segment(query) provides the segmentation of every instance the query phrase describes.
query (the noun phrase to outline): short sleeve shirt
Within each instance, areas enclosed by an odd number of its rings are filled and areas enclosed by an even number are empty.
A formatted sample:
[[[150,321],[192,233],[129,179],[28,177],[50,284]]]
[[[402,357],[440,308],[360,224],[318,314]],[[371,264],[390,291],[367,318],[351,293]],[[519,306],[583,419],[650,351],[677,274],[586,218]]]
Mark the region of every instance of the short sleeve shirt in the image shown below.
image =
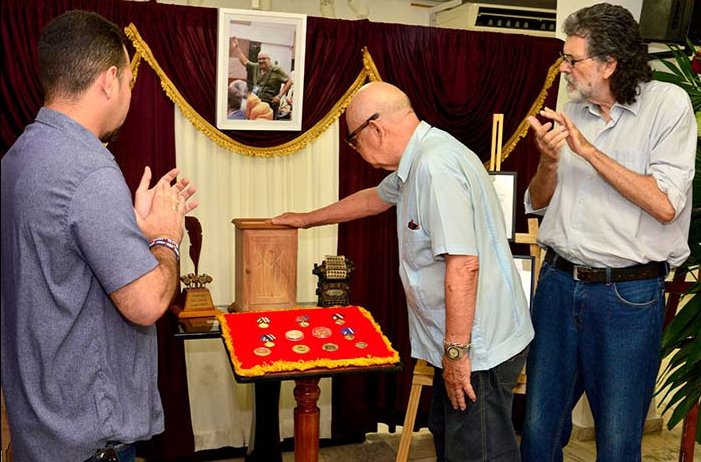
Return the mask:
[[[478,256],[479,270],[476,308],[473,322],[471,359],[473,370],[488,370],[510,358],[524,349],[534,336],[526,300],[507,240],[503,214],[490,177],[477,156],[449,134],[421,121],[404,152],[397,170],[386,177],[377,188],[379,197],[386,202],[396,205],[401,279],[406,293],[409,315],[412,355],[441,368],[446,313],[444,284],[445,276],[445,254]]]
[[[158,264],[136,222],[130,192],[112,155],[93,134],[65,115],[43,107],[36,118],[2,159],[1,233],[2,241],[2,385],[13,430],[13,450],[17,460],[38,461],[83,461],[109,441],[130,442],[146,439],[164,430],[163,413],[157,386],[157,349],[155,328],[135,325],[122,316],[107,295],[152,271]]]

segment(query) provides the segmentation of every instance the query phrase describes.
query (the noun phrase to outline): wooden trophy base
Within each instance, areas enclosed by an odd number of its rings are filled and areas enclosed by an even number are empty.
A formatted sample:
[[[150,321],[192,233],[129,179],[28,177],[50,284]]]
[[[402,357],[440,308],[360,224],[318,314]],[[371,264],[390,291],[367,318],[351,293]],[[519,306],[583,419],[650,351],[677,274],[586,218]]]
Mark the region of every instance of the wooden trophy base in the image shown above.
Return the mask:
[[[179,319],[210,317],[216,316],[220,311],[215,308],[212,301],[211,295],[208,289],[204,288],[185,288],[181,296],[181,303],[172,306],[172,311],[176,314]]]

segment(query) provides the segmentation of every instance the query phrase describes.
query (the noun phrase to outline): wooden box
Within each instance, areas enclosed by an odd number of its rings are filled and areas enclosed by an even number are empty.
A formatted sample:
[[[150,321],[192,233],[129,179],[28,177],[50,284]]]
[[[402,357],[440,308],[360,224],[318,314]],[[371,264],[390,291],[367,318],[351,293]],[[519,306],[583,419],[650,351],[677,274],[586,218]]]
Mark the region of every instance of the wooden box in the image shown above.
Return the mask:
[[[298,232],[296,228],[274,225],[265,219],[232,219],[235,228],[235,300],[228,311],[245,311],[288,308],[296,305],[297,258]]]

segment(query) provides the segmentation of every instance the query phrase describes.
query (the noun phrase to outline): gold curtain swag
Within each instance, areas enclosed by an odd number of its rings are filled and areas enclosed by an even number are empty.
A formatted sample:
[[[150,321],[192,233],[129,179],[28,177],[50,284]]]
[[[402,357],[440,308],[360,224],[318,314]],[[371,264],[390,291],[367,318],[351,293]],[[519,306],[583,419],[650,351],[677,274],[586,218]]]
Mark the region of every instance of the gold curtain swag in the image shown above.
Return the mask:
[[[528,117],[534,116],[540,111],[543,106],[549,90],[558,74],[562,58],[558,58],[554,64],[549,68],[544,85],[526,115],[522,120],[515,131],[502,148],[501,161],[507,159],[521,139],[526,136],[529,126]],[[489,166],[489,160],[484,165]]]
[[[233,139],[222,132],[208,122],[192,108],[160,66],[154,56],[147,43],[142,39],[134,23],[125,28],[125,34],[131,41],[137,53],[132,62],[132,69],[139,65],[137,56],[145,61],[155,71],[159,78],[163,89],[167,96],[181,111],[194,127],[220,146],[230,151],[249,156],[260,157],[286,156],[297,152],[313,142],[339,118],[349,103],[354,94],[360,89],[367,79],[376,80],[380,78],[366,47],[363,51],[363,61],[372,63],[363,67],[357,78],[341,98],[323,118],[307,131],[296,138],[281,145],[268,147],[258,147],[246,145]],[[135,81],[136,73],[131,79]]]
[[[345,110],[352,98],[367,80],[374,81],[383,81],[367,47],[363,47],[363,68],[355,80],[341,98],[322,119],[307,131],[290,141],[277,146],[265,147],[258,147],[246,145],[235,140],[223,133],[199,115],[185,99],[157,62],[150,48],[140,35],[135,25],[131,23],[125,29],[125,34],[131,41],[136,51],[131,63],[132,73],[131,87],[135,84],[142,58],[156,72],[166,96],[177,106],[194,127],[223,148],[239,154],[256,157],[271,157],[292,155],[313,142],[336,121]],[[506,159],[521,139],[526,135],[528,128],[527,117],[536,114],[540,109],[559,70],[560,59],[550,68],[544,85],[529,111],[505,145],[502,151],[502,161]]]

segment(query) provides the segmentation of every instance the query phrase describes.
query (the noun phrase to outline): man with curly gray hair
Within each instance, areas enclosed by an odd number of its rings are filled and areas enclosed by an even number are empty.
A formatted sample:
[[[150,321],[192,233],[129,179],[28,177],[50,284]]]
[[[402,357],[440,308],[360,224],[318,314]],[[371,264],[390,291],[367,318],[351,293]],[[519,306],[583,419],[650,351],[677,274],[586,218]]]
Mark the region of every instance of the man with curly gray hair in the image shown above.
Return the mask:
[[[547,108],[540,112],[541,119],[529,118],[540,154],[540,163],[525,195],[526,212],[543,214],[538,243],[547,250],[532,309],[535,336],[527,362],[528,389],[521,452],[523,461],[563,461],[562,448],[570,440],[572,409],[583,393],[587,394],[596,427],[597,461],[639,461],[643,428],[660,362],[660,338],[664,307],[664,280],[669,268],[682,264],[689,254],[687,239],[689,230],[697,127],[689,97],[680,87],[651,80],[647,49],[641,39],[637,22],[625,8],[604,3],[581,9],[568,17],[563,26],[566,36],[560,68],[571,100],[560,113]]]

